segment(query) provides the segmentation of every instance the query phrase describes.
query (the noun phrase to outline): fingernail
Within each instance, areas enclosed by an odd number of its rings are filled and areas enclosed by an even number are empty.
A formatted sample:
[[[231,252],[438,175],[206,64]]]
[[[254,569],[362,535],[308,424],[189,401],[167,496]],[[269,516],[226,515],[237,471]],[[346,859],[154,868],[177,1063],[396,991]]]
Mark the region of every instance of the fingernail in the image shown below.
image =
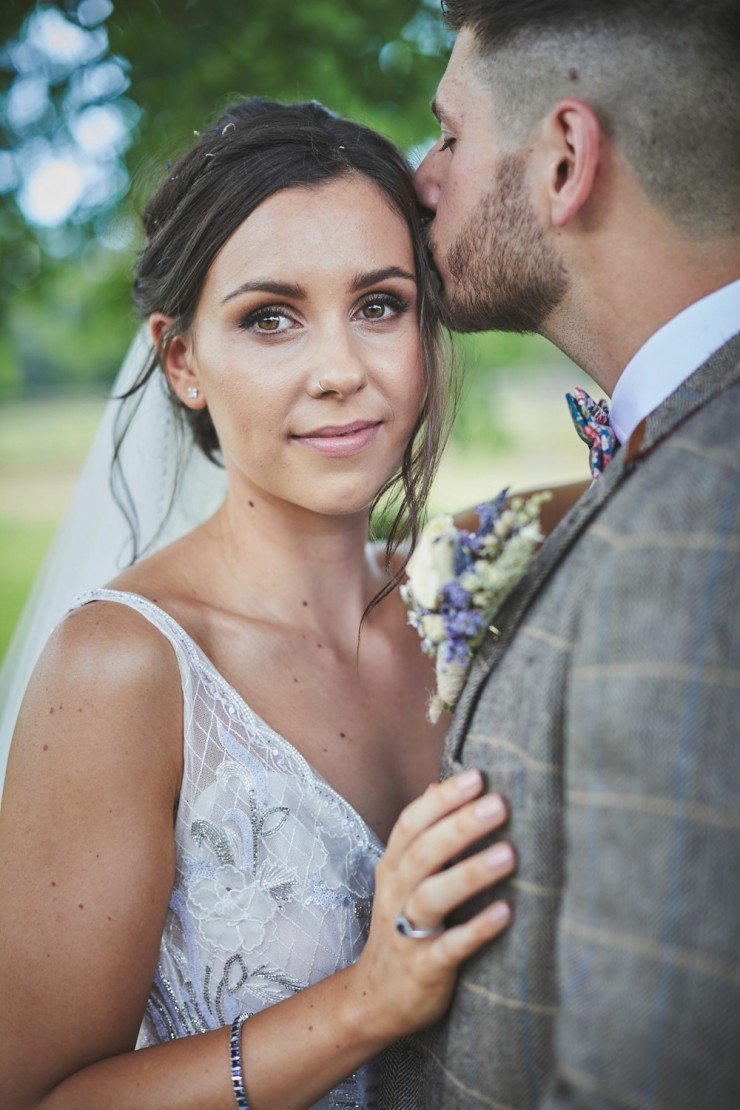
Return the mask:
[[[475,769],[471,769],[459,774],[456,779],[456,783],[458,788],[461,793],[470,793],[475,788],[479,786],[481,781],[481,774],[479,770]]]
[[[487,919],[493,924],[501,927],[509,923],[512,917],[512,909],[508,902],[502,900],[496,902],[489,906],[485,912]]]
[[[505,807],[502,799],[499,795],[491,794],[483,797],[474,807],[474,813],[477,818],[483,821],[492,821],[505,815]]]
[[[509,844],[502,842],[494,845],[485,853],[483,858],[486,865],[493,871],[508,867],[512,864],[514,859],[513,852]]]

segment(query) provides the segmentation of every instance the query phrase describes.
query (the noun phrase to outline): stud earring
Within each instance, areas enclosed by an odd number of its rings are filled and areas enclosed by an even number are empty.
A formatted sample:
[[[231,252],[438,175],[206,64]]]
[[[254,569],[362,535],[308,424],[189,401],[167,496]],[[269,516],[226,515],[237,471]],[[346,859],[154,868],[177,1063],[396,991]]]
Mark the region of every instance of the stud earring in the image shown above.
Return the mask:
[[[187,395],[188,399],[192,400],[196,400],[199,396],[199,390],[196,386],[191,386],[187,388]]]

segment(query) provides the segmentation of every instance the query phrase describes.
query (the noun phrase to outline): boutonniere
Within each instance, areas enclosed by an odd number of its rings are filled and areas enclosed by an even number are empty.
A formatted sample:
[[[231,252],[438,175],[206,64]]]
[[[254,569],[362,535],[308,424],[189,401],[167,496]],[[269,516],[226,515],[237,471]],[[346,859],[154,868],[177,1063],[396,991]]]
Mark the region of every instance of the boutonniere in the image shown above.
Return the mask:
[[[437,689],[430,702],[428,716],[434,724],[442,712],[452,712],[463,688],[474,653],[489,630],[497,634],[493,621],[503,602],[523,576],[543,538],[539,525],[541,505],[552,497],[548,492],[506,501],[508,490],[504,490],[492,501],[478,507],[479,527],[475,533],[457,528],[451,516],[436,517],[425,526],[406,568],[408,580],[401,588],[401,594],[409,611],[408,620],[420,636],[422,650],[436,662]]]

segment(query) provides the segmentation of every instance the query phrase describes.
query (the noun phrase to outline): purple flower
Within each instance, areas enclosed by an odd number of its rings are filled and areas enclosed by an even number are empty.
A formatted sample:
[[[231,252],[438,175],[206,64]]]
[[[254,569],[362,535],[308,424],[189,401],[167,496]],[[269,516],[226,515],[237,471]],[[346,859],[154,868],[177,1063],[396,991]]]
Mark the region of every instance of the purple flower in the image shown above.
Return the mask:
[[[447,639],[441,647],[442,657],[444,663],[457,663],[462,666],[466,666],[469,660],[469,653],[467,641],[458,639]]]
[[[458,578],[468,570],[472,563],[474,558],[470,545],[471,541],[475,538],[473,534],[460,529],[455,547],[453,558],[453,569],[455,574]]]
[[[483,626],[484,620],[483,614],[479,611],[474,609],[461,610],[445,617],[445,626],[451,638],[462,637],[469,639],[474,638]]]
[[[488,535],[492,530],[494,525],[504,508],[509,489],[507,487],[501,491],[495,499],[488,503],[483,504],[477,507],[476,511],[479,518],[480,524],[478,535]]]
[[[472,601],[470,593],[461,586],[460,582],[453,581],[445,586],[443,592],[441,610],[442,614],[453,613],[462,610],[468,610],[472,605]]]

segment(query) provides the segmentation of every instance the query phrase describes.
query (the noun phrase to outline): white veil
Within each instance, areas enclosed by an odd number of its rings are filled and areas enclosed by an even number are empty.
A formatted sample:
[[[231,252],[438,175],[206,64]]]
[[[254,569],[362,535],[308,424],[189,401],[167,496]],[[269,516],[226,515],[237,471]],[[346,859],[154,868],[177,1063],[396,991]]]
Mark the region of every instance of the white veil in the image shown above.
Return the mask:
[[[115,427],[122,402],[115,400],[135,383],[152,352],[146,327],[140,328],[118,374],[65,517],[56,534],[14,634],[0,672],[0,790],[17,714],[30,676],[47,638],[78,594],[101,586],[130,564],[133,549],[131,527],[113,495],[111,485]],[[141,391],[126,404],[135,410],[119,456],[128,501],[138,522],[138,551],[148,555],[204,521],[217,507],[225,493],[225,473],[209,461],[187,436],[186,443],[171,406],[162,373],[155,372]]]

